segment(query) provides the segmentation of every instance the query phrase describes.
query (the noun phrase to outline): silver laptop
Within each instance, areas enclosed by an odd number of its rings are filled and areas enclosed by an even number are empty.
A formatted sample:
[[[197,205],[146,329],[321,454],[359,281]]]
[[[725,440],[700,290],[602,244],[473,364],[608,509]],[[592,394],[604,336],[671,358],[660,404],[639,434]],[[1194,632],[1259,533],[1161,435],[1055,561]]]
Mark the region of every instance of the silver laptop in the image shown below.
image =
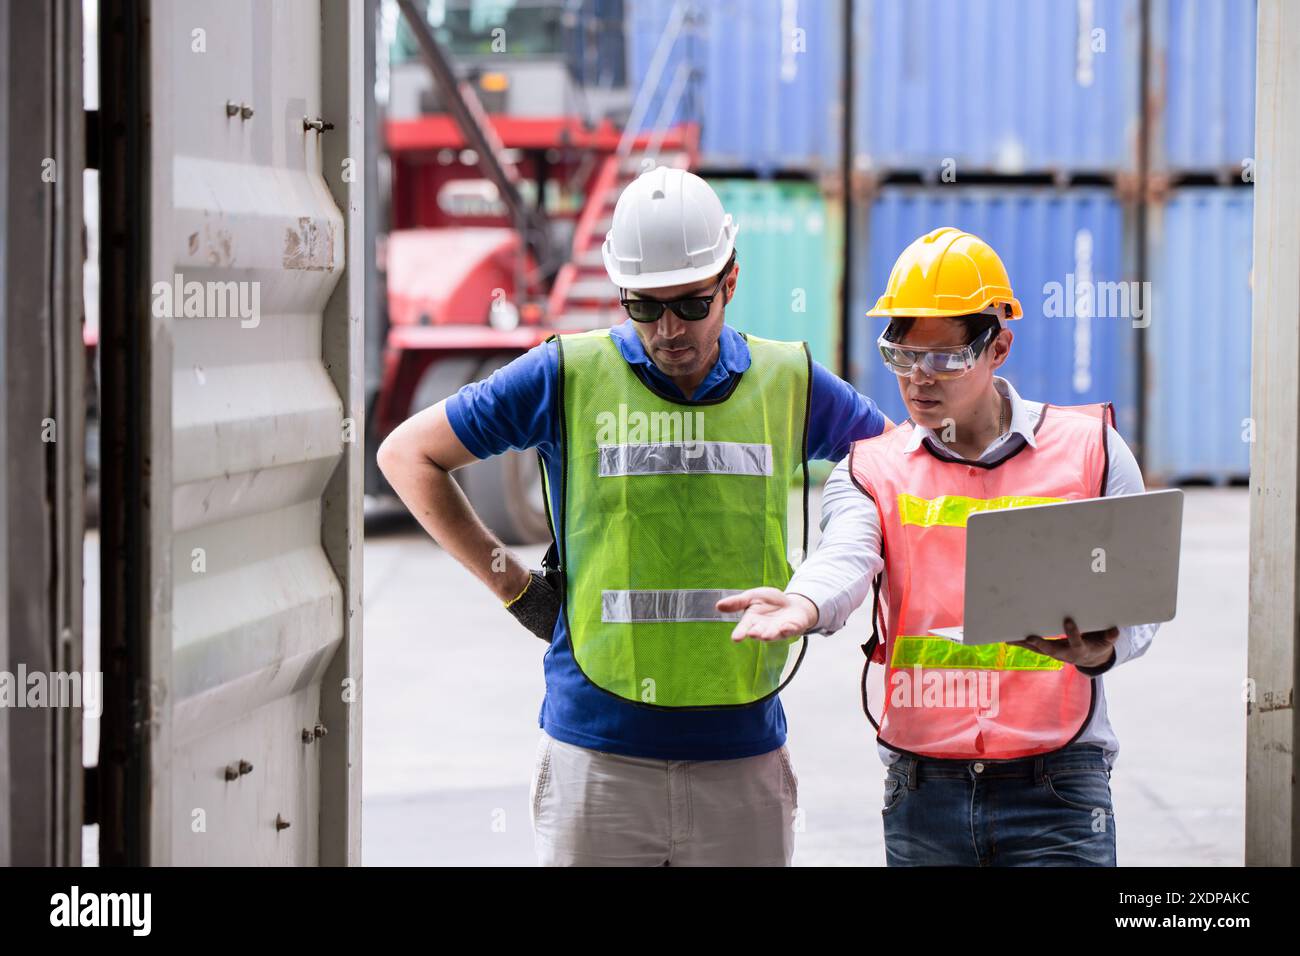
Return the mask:
[[[1063,633],[1063,618],[1071,615],[1082,632],[1104,630],[1110,627],[1169,621],[1175,616],[1181,536],[1183,491],[1174,489],[1131,495],[1081,500],[975,513],[967,520],[964,619],[961,627],[934,628],[929,633],[969,646],[1017,640],[1032,634],[1050,636]]]

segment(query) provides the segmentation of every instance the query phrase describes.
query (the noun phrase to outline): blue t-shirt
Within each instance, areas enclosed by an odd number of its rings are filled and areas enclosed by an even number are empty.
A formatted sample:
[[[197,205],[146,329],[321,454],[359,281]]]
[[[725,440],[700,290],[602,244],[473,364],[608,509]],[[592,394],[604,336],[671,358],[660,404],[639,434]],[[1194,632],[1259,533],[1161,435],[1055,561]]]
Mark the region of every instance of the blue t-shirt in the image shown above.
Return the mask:
[[[616,697],[590,683],[575,664],[562,613],[544,660],[546,691],[539,718],[540,726],[552,737],[581,747],[632,756],[670,760],[708,760],[741,758],[769,752],[785,743],[786,719],[778,696],[747,707],[713,710],[654,710]],[[460,442],[479,459],[513,450],[537,449],[541,453],[552,494],[553,525],[557,527],[563,457],[557,409],[559,378],[558,354],[554,341],[537,346],[483,380],[464,386],[445,403],[449,421]],[[813,363],[807,448],[810,459],[841,460],[853,441],[881,433],[885,419],[874,403],[821,365]],[[726,394],[734,378],[750,366],[749,348],[740,334],[724,324],[718,361],[688,400],[699,401]],[[634,328],[626,322],[610,330],[623,358],[662,393],[686,397],[649,359]]]

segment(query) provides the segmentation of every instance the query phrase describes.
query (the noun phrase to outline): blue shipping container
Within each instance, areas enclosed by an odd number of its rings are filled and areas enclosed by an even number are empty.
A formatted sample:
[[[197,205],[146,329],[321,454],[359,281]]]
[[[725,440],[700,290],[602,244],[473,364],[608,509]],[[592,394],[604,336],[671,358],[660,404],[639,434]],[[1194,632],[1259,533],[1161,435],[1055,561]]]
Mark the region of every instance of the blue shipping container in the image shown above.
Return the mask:
[[[1152,475],[1167,481],[1195,478],[1221,480],[1245,477],[1249,474],[1252,320],[1253,191],[1245,187],[1178,190],[1163,207],[1153,207],[1148,220],[1152,299],[1146,360],[1148,413],[1146,465]]]
[[[571,0],[566,5],[564,44],[573,78],[580,86],[605,88],[621,88],[627,85],[626,59],[625,0]]]
[[[653,128],[662,115],[668,122],[695,121],[701,123],[701,165],[712,169],[760,172],[833,170],[838,167],[841,123],[842,5],[835,0],[628,0],[628,38],[630,85],[634,92],[650,81],[654,90],[641,128]],[[657,78],[649,76],[658,47],[677,5],[689,14]],[[678,85],[685,76],[690,78],[678,97]]]
[[[884,367],[876,343],[888,320],[864,315],[884,290],[894,260],[912,240],[940,226],[951,225],[976,234],[993,245],[1005,263],[1025,317],[1010,324],[1015,336],[1010,358],[998,373],[1011,381],[1024,399],[1063,405],[1113,401],[1120,432],[1131,438],[1136,424],[1136,350],[1138,330],[1133,327],[1133,288],[1124,272],[1124,212],[1108,191],[1096,189],[1075,190],[893,187],[885,189],[871,206],[855,212],[852,293],[847,316],[851,366],[850,380],[898,422],[908,417],[895,376]]]
[[[1152,98],[1164,104],[1163,155],[1158,148],[1153,159],[1157,166],[1174,170],[1206,170],[1238,165],[1254,154],[1254,118],[1257,4],[1252,0],[1162,0],[1153,19],[1153,79],[1158,88],[1162,80],[1165,95]]]
[[[1138,0],[1094,0],[1076,3],[1036,0],[859,0],[854,12],[859,53],[855,62],[855,162],[863,168],[942,171],[945,161],[953,160],[958,181],[964,171],[1022,172],[1068,170],[1105,172],[1134,168],[1139,120],[1140,21]]]

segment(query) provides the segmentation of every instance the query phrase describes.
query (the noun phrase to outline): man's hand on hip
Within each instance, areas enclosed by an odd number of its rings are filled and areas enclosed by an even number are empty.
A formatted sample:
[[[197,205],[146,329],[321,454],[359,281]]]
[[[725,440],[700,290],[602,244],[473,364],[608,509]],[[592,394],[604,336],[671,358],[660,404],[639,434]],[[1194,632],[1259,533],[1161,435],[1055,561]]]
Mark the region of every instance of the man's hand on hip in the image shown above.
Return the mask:
[[[747,638],[768,641],[779,640],[803,634],[816,625],[819,616],[817,607],[810,599],[798,594],[788,594],[774,587],[759,587],[719,600],[716,605],[718,612],[744,612],[731,635],[733,641],[739,642]]]
[[[529,573],[528,581],[520,594],[504,606],[530,632],[548,643],[552,641],[554,629],[560,613],[563,596],[562,591],[553,585],[541,571],[534,570]]]

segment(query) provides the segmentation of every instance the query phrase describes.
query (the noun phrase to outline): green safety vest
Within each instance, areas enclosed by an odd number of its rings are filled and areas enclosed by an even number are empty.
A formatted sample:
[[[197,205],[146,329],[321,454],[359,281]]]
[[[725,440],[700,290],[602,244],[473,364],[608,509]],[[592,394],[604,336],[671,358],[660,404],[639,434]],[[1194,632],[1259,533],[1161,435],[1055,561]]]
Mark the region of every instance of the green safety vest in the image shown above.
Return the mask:
[[[628,701],[664,708],[711,708],[749,705],[779,691],[796,637],[774,642],[729,639],[739,615],[717,612],[717,599],[756,586],[785,587],[792,573],[787,546],[788,499],[796,467],[805,473],[804,551],[807,545],[807,423],[812,363],[805,345],[746,336],[752,363],[723,398],[699,402],[664,397],[651,390],[626,362],[606,329],[558,337],[564,466],[559,527],[556,537],[566,582],[565,610],[572,653],[582,673],[597,686]]]

